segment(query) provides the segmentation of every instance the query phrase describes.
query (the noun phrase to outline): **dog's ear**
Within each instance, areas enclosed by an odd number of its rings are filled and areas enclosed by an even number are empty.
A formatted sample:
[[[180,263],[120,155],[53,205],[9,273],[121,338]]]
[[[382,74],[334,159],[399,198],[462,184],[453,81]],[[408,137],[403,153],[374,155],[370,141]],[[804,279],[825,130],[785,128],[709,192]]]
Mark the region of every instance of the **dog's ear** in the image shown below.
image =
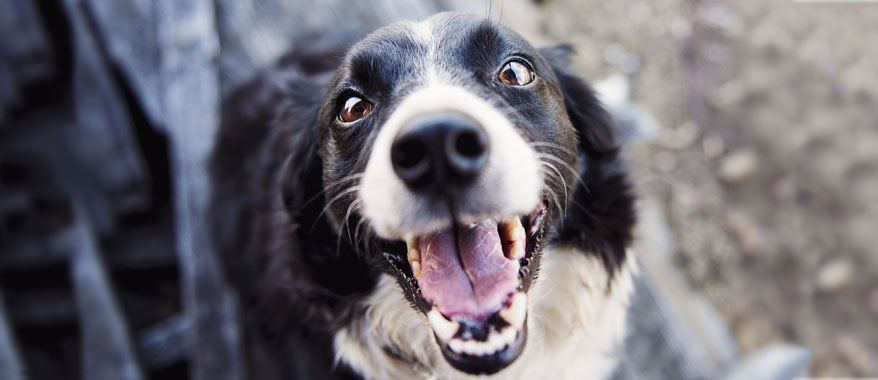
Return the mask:
[[[568,201],[567,210],[558,227],[559,241],[562,245],[574,246],[599,257],[611,275],[624,261],[627,247],[632,240],[632,231],[635,221],[634,198],[631,187],[615,136],[616,132],[615,124],[609,113],[604,109],[591,88],[573,73],[568,61],[573,51],[568,45],[541,49],[541,53],[549,62],[561,87],[567,114],[579,138],[579,151],[580,167],[572,198]]]

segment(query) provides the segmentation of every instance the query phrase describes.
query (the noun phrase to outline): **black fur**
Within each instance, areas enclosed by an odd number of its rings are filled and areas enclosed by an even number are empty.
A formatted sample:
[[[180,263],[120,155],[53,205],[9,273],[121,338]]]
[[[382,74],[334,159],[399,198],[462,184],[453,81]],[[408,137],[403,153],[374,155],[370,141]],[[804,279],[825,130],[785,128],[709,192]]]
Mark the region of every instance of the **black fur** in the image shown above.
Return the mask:
[[[395,244],[371,237],[355,248],[342,224],[356,225],[361,217],[355,212],[351,220],[343,221],[345,209],[354,197],[349,194],[327,209],[327,200],[338,196],[341,189],[328,187],[344,176],[364,169],[374,132],[412,85],[407,79],[418,66],[404,58],[421,55],[423,47],[411,42],[405,35],[390,33],[364,41],[345,54],[350,44],[335,44],[320,40],[305,41],[275,64],[233,92],[223,104],[222,124],[210,166],[213,189],[209,221],[227,276],[239,293],[246,311],[251,372],[263,378],[346,378],[353,375],[346,368],[333,366],[332,335],[362,313],[360,301],[373,290],[379,273],[394,271],[378,247]],[[600,257],[611,275],[624,262],[634,220],[633,197],[614,137],[613,122],[584,83],[573,75],[566,62],[571,50],[561,47],[534,51],[527,58],[545,81],[534,93],[492,86],[490,82],[497,68],[493,63],[510,51],[529,51],[525,41],[502,34],[494,24],[484,22],[474,26],[454,19],[445,28],[469,31],[461,34],[450,34],[444,46],[449,46],[464,84],[470,81],[477,83],[467,88],[495,99],[495,106],[519,108],[520,112],[509,115],[528,127],[523,133],[532,140],[577,141],[578,159],[562,149],[541,147],[578,167],[581,181],[565,170],[564,181],[554,180],[548,185],[559,194],[565,186],[571,193],[564,216],[552,209],[558,224],[547,238],[555,243],[575,246]],[[352,92],[384,103],[371,117],[369,128],[347,129],[329,128],[340,106],[336,99]],[[575,135],[556,126],[552,114],[566,115],[575,130]],[[330,134],[346,149],[332,152],[324,146]],[[563,104],[545,100],[563,98]],[[546,108],[558,108],[555,114]]]
[[[632,241],[632,232],[636,219],[633,192],[615,135],[616,126],[608,112],[602,108],[593,91],[578,77],[574,74],[566,62],[573,51],[565,45],[541,50],[542,54],[549,60],[561,85],[568,115],[576,130],[579,139],[580,173],[581,181],[577,181],[572,199],[559,227],[558,240],[560,244],[581,248],[586,252],[598,255],[611,277],[624,262],[627,248]]]

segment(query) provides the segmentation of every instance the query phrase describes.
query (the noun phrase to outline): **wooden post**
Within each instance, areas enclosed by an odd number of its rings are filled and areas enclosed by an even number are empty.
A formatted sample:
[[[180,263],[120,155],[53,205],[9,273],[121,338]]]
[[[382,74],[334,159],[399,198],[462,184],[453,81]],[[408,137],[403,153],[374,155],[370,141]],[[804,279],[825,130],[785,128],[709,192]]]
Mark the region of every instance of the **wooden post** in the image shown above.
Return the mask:
[[[243,379],[245,375],[238,302],[224,278],[216,256],[212,252],[205,215],[209,189],[209,179],[205,164],[211,150],[218,123],[218,105],[220,100],[217,65],[219,42],[215,26],[213,1],[207,0],[162,0],[157,2],[157,21],[162,55],[160,68],[162,81],[161,101],[171,145],[177,231],[177,248],[182,276],[184,308],[192,325],[189,336],[191,376],[195,380],[222,380]]]
[[[94,380],[142,380],[144,377],[137,361],[125,319],[115,299],[112,286],[102,261],[95,235],[84,215],[83,206],[76,205],[76,219],[74,227],[77,236],[76,243],[70,264],[71,276],[79,315],[82,350],[82,378]]]

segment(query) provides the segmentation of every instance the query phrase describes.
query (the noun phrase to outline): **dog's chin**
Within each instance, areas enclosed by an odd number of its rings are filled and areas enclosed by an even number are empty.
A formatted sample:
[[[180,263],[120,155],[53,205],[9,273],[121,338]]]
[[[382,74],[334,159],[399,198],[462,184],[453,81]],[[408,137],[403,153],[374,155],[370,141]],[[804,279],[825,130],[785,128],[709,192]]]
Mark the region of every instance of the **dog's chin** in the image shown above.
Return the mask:
[[[397,279],[418,310],[423,313],[444,357],[452,367],[470,374],[493,374],[505,368],[515,361],[523,351],[527,338],[528,291],[538,266],[547,215],[543,201],[536,209],[526,215],[492,219],[461,226],[452,226],[407,238],[404,253],[400,243],[394,252],[384,253],[397,272]]]

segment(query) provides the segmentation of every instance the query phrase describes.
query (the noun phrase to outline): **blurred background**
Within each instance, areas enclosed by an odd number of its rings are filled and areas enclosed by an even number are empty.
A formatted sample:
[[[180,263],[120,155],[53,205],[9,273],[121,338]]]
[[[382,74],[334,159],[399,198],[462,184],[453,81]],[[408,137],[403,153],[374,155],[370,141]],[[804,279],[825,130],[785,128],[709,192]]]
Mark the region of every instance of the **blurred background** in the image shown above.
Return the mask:
[[[568,43],[579,53],[572,60],[578,72],[594,84],[620,124],[620,133],[641,199],[635,252],[643,269],[618,379],[781,379],[795,377],[878,377],[878,45],[878,2],[668,0],[642,1],[550,0],[454,0],[357,2],[300,0],[3,0],[0,10],[0,188],[0,379],[244,379],[239,306],[220,276],[201,220],[208,188],[202,162],[210,150],[222,95],[283,52],[296,38],[315,33],[342,37],[338,25],[365,33],[395,20],[419,19],[442,10],[459,9],[490,17],[519,31],[538,46]]]

